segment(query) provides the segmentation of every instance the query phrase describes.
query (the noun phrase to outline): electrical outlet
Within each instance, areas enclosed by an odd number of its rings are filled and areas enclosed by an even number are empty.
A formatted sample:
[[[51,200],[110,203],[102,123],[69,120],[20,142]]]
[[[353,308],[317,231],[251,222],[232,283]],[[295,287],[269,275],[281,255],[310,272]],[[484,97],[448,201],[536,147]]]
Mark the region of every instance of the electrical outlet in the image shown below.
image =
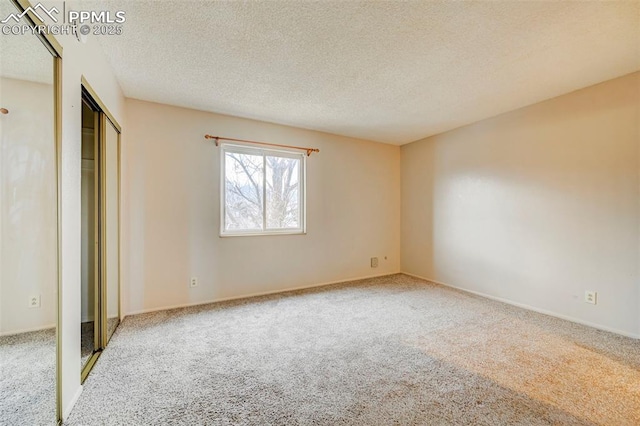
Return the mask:
[[[28,306],[30,308],[40,308],[41,304],[40,295],[32,295],[29,297]]]
[[[585,291],[585,298],[584,300],[586,303],[595,304],[593,305],[597,304],[597,292],[593,291]]]
[[[190,281],[190,287],[197,287],[198,285],[198,278],[196,277],[192,277]]]
[[[378,266],[378,258],[376,257],[372,257],[371,260],[371,267],[373,268],[377,268]]]

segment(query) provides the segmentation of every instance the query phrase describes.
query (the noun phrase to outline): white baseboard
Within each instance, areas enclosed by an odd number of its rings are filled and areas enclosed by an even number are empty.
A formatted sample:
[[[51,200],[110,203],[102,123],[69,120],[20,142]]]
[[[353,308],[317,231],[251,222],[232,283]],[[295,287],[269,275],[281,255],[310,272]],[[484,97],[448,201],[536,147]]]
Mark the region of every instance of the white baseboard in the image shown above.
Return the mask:
[[[55,329],[56,325],[54,322],[53,324],[45,325],[42,326],[23,329],[8,331],[0,332],[0,337],[2,337],[33,332],[51,329]]]
[[[62,420],[63,422],[67,420],[80,396],[83,390],[83,386],[79,385],[78,389],[69,403],[63,410],[62,416]]]
[[[586,321],[573,317],[539,308],[507,299],[459,287],[418,275],[406,272],[400,272],[403,274],[416,278],[447,287],[455,289],[489,299],[497,301],[528,310],[547,315],[572,322],[609,332],[636,339],[640,339],[640,335]]]
[[[161,307],[138,310],[128,312],[122,317],[147,313],[167,310],[202,305],[222,302],[235,300],[246,299],[254,297],[263,296],[313,288],[326,286],[335,284],[344,283],[367,279],[392,275],[402,273],[399,271],[358,277],[355,277],[320,283],[284,289],[253,293],[244,295],[213,299],[205,301],[188,303]]]

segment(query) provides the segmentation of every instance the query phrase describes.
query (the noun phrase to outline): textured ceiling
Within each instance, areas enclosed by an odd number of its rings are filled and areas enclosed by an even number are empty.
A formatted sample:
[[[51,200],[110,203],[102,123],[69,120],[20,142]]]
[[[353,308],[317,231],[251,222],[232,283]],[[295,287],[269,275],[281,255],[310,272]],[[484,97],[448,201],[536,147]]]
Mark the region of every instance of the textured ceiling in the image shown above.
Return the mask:
[[[41,41],[34,35],[29,32],[24,35],[10,35],[0,34],[0,77],[10,78],[49,84],[53,84],[53,57]],[[4,19],[8,14],[18,11],[9,1],[0,1],[0,19]],[[26,21],[22,20],[19,25],[26,24]]]
[[[127,97],[199,109],[396,144],[406,143],[638,70],[640,66],[640,1],[584,2],[430,2],[380,2],[376,1],[306,2],[85,1],[87,7],[127,11],[123,36],[101,36],[100,41]]]

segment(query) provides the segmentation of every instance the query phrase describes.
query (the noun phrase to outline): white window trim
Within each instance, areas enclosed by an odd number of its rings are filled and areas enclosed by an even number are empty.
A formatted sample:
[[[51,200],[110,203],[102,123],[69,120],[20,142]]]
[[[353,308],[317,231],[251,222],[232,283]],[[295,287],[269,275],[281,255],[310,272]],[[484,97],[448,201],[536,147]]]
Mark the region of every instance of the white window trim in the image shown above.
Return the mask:
[[[220,143],[220,213],[219,236],[224,237],[255,236],[294,235],[303,235],[307,233],[306,226],[306,154],[293,150],[273,149],[227,143]],[[226,180],[226,152],[243,153],[254,155],[271,155],[290,158],[301,159],[301,163],[299,180],[302,184],[299,189],[300,193],[300,216],[301,226],[298,228],[274,229],[265,229],[261,231],[252,230],[242,231],[235,230],[225,231],[226,205],[226,192],[225,188]],[[265,194],[266,188],[266,180],[263,183],[263,200],[266,200]],[[266,222],[266,216],[262,219]]]

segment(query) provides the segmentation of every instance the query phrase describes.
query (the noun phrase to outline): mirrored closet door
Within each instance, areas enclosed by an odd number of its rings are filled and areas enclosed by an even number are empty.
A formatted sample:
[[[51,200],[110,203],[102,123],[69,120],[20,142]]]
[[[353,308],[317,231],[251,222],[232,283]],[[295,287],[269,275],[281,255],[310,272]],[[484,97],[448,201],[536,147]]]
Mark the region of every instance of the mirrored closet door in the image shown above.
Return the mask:
[[[0,36],[0,349],[0,424],[15,425],[56,425],[59,417],[57,398],[58,250],[58,158],[57,154],[59,74],[59,46],[28,31],[24,34],[4,34]],[[2,1],[0,5],[0,19],[14,15],[15,19],[8,24],[20,26],[34,24],[30,15],[20,16],[24,9],[20,2]]]
[[[84,381],[119,324],[120,316],[120,255],[119,251],[120,169],[120,129],[117,123],[107,111],[87,82],[83,80],[82,97],[82,152],[81,203],[82,264],[81,277],[81,315],[81,361],[82,381]]]
[[[106,346],[119,324],[120,318],[120,233],[120,160],[120,135],[118,130],[107,117],[104,113],[102,117],[103,125],[103,166],[104,170],[103,182],[105,205],[103,210],[104,218],[105,251],[104,255],[105,273],[104,278],[106,294],[102,295],[106,305],[105,310],[106,322],[104,332],[105,336],[104,341]]]
[[[98,228],[99,190],[96,176],[98,169],[98,159],[99,113],[95,111],[87,100],[83,99],[82,104],[82,119],[81,202],[81,339],[81,366],[85,367],[95,352],[101,349],[97,331],[100,325],[99,316],[96,314],[99,310],[96,288],[99,281],[99,232]]]

